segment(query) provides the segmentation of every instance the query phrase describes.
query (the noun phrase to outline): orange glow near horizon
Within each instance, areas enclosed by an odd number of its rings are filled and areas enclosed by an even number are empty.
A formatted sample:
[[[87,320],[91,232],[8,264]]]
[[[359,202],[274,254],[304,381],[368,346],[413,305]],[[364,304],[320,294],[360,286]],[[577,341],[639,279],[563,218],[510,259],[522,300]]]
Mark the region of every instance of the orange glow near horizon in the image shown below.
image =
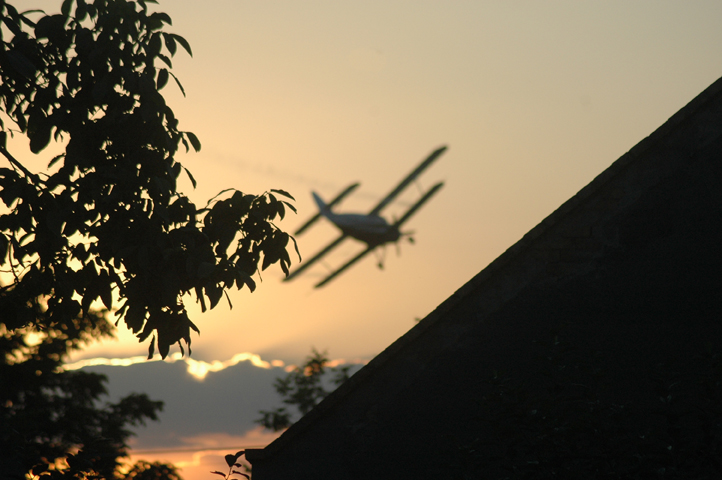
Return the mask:
[[[224,458],[225,454],[234,453],[240,450],[250,448],[263,448],[277,438],[283,432],[270,432],[259,426],[241,435],[234,435],[210,433],[182,439],[189,446],[182,448],[131,451],[131,462],[142,460],[153,462],[171,463],[179,469],[184,480],[196,480],[211,478],[210,471],[222,471],[227,473],[227,468]]]
[[[259,355],[247,352],[233,355],[231,359],[224,361],[215,360],[211,362],[199,361],[183,355],[179,352],[175,352],[162,361],[158,356],[150,360],[145,356],[135,356],[119,358],[107,358],[103,357],[87,358],[63,365],[63,370],[68,371],[80,369],[85,367],[102,366],[128,366],[150,362],[161,361],[168,363],[183,362],[187,364],[187,372],[197,380],[203,381],[210,372],[218,372],[236,365],[241,362],[248,361],[255,367],[264,369],[283,368],[287,373],[296,368],[296,364],[287,365],[281,360],[265,361]],[[362,359],[349,360],[345,359],[332,359],[325,365],[330,368],[352,364],[365,364],[368,360]]]

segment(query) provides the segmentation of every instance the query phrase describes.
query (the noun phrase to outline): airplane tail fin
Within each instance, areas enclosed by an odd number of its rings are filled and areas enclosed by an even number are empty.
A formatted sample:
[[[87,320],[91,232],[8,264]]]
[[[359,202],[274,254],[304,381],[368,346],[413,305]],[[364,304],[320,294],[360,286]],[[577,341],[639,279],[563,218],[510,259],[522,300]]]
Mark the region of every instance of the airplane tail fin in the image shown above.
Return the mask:
[[[331,213],[331,211],[329,207],[320,197],[316,192],[312,192],[312,195],[319,209],[319,212],[324,216],[326,216]]]

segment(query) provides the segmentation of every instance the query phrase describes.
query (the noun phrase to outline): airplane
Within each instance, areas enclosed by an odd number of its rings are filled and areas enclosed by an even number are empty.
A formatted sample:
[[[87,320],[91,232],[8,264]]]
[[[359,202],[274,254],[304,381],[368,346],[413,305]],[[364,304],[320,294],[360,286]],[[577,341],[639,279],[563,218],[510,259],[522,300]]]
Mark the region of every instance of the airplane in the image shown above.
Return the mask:
[[[397,242],[401,238],[410,234],[401,230],[401,226],[444,185],[441,181],[432,187],[398,219],[391,223],[380,216],[380,212],[390,203],[413,181],[441,155],[446,151],[447,146],[442,146],[434,151],[424,160],[367,214],[351,213],[337,214],[331,209],[359,187],[360,183],[354,183],[345,189],[328,203],[324,202],[317,193],[312,192],[313,197],[319,209],[318,213],[296,230],[295,235],[299,235],[303,233],[321,217],[325,217],[341,230],[341,235],[310,259],[304,262],[283,281],[290,281],[314,264],[349,237],[354,238],[366,244],[366,248],[339,268],[331,273],[314,287],[319,288],[324,286],[369,253],[382,245]]]

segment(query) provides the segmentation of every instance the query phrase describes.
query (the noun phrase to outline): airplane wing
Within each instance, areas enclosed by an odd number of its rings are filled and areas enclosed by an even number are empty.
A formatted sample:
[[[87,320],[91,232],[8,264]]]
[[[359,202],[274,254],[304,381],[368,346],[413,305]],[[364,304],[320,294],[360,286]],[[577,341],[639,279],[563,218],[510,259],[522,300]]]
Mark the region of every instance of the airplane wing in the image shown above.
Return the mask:
[[[401,218],[394,223],[394,227],[398,228],[405,222],[410,219],[411,216],[417,212],[419,208],[431,198],[437,191],[443,187],[443,181],[436,184],[411,207],[404,214]],[[322,280],[322,281],[315,285],[315,288],[319,288],[330,282],[330,281],[350,267],[376,248],[376,246],[370,246],[358,254],[338,269]]]
[[[326,205],[330,208],[337,204],[344,198],[358,187],[360,186],[360,183],[354,183],[348,187]],[[299,235],[302,233],[318,220],[321,216],[321,213],[319,212],[310,219],[304,224],[295,231],[294,235]]]
[[[356,256],[350,260],[345,264],[325,278],[322,281],[315,285],[315,288],[319,288],[325,285],[362,258],[376,248],[375,246],[373,247],[368,247]]]
[[[289,281],[291,280],[321,259],[323,257],[342,242],[348,236],[345,234],[341,234],[341,236],[320,251],[310,259],[305,261],[296,269],[287,276],[283,281]]]
[[[378,215],[382,209],[388,205],[392,201],[421,173],[427,168],[440,156],[445,152],[448,147],[446,146],[442,146],[430,154],[420,165],[398,184],[396,188],[390,193],[377,205],[369,212],[369,215]]]
[[[442,188],[444,184],[442,181],[436,184],[428,191],[408,210],[394,223],[394,226],[398,228],[405,222],[425,203],[440,189]]]

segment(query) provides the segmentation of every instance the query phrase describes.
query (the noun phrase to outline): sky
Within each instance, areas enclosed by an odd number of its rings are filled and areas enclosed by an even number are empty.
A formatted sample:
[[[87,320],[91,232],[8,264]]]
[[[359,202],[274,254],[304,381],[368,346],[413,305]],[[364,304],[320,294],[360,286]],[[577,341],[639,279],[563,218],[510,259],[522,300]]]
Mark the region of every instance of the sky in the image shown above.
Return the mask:
[[[303,357],[313,345],[344,358],[369,358],[383,349],[614,161],[715,80],[722,73],[721,33],[715,20],[722,9],[718,1],[682,5],[675,2],[486,2],[366,1],[257,2],[233,0],[206,2],[175,0],[156,7],[174,18],[169,30],[183,35],[193,47],[193,58],[179,52],[174,59],[175,72],[188,94],[185,99],[171,82],[164,91],[181,124],[200,138],[203,150],[180,157],[199,183],[180,185],[199,205],[226,187],[256,193],[279,187],[296,196],[298,212],[278,224],[290,232],[316,212],[311,190],[328,199],[354,181],[363,184],[337,211],[366,212],[433,149],[446,144],[450,149],[418,179],[422,189],[442,180],[446,185],[405,227],[415,232],[415,243],[386,248],[383,272],[372,254],[322,290],[311,288],[329,270],[320,264],[290,283],[281,283],[282,273],[277,267],[264,272],[257,292],[232,292],[233,310],[223,303],[210,313],[191,312],[202,333],[193,340],[194,357],[204,361],[225,360],[242,351],[291,362]],[[322,222],[297,240],[306,259],[337,235],[334,226]],[[84,357],[142,355],[147,349],[125,334],[123,342],[87,350]],[[338,266],[362,247],[349,240],[326,261],[329,267]],[[421,194],[413,184],[401,201],[382,213],[392,219]]]
[[[169,13],[174,23],[167,30],[184,36],[192,46],[193,58],[180,52],[173,58],[174,70],[188,95],[184,98],[172,82],[162,91],[186,130],[194,132],[202,142],[202,151],[179,157],[199,183],[197,189],[181,182],[181,189],[200,205],[226,187],[254,194],[280,187],[295,196],[298,212],[277,225],[290,233],[316,212],[311,190],[328,200],[354,181],[362,186],[336,210],[340,212],[367,212],[432,150],[447,144],[449,149],[396,203],[382,213],[392,220],[434,183],[444,181],[446,186],[406,224],[417,242],[386,247],[383,271],[372,254],[321,290],[312,288],[324,275],[364,247],[349,241],[318,265],[292,282],[283,283],[280,268],[266,270],[256,292],[230,292],[233,310],[224,303],[205,315],[193,306],[190,314],[202,333],[193,339],[193,360],[200,362],[229,362],[236,354],[252,353],[270,366],[253,367],[270,373],[300,362],[312,347],[328,351],[332,358],[363,362],[379,353],[611,164],[722,75],[720,1],[578,1],[521,2],[396,0],[322,1],[168,0],[153,9]],[[142,357],[148,350],[121,327],[118,341],[94,345],[71,360]],[[331,224],[322,222],[297,239],[303,257],[308,258],[338,235]],[[60,2],[22,0],[52,11]],[[137,375],[136,388],[141,389],[144,375]],[[234,395],[248,395],[240,386]],[[189,374],[185,381],[201,381]]]

